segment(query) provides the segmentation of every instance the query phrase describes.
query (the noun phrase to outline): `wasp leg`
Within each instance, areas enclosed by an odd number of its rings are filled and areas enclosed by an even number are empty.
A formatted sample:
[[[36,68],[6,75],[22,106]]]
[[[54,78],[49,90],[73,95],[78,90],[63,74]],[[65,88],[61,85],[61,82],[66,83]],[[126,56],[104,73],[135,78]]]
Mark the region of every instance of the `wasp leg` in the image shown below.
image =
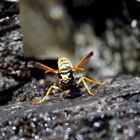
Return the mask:
[[[48,90],[45,96],[42,100],[38,101],[34,101],[31,103],[36,104],[42,104],[45,100],[48,95],[49,97],[49,93],[50,94],[52,89],[61,90],[58,86],[56,86],[52,85]]]
[[[83,78],[90,83],[95,84],[102,86],[109,84],[106,82],[98,82],[95,80],[90,79],[86,77],[81,77]]]
[[[77,84],[79,85],[82,81],[84,85],[88,92],[91,96],[94,96],[95,94],[91,92],[86,82],[85,83],[85,78],[87,77],[82,77],[78,80]],[[89,80],[90,80],[90,79],[89,78]]]
[[[90,83],[99,85],[104,86],[102,85],[107,85],[107,83],[105,82],[98,82],[94,80],[90,79],[86,77],[81,77],[77,83],[79,85],[82,81],[84,85],[88,92],[88,93],[92,96],[96,95],[90,91],[89,87],[88,87],[86,82],[85,81],[89,82]]]
[[[62,97],[64,97],[68,96],[68,93],[67,93],[64,91],[63,90]]]

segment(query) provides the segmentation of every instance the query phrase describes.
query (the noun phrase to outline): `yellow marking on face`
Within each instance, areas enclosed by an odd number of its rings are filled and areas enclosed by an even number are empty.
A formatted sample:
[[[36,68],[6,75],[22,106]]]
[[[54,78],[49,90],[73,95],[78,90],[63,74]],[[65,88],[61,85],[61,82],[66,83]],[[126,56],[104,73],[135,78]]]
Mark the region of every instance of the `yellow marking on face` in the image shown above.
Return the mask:
[[[69,77],[70,73],[66,73],[68,74],[61,74],[62,79],[66,81],[71,79]]]

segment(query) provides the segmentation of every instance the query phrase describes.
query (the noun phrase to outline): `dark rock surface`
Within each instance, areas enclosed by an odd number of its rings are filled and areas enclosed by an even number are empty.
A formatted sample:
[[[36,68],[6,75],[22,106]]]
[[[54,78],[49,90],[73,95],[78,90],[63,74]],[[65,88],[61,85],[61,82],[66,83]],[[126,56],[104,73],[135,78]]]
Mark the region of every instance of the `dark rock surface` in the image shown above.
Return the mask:
[[[18,18],[19,10],[19,1],[17,0],[1,0],[0,3],[0,88],[1,94],[0,104],[3,104],[3,97],[4,99],[7,98],[8,100],[9,96],[6,95],[13,90],[19,87],[23,82],[27,80],[30,74],[26,67],[25,62],[23,55],[23,42],[22,40],[23,36],[21,32],[21,30],[20,23]],[[12,94],[13,93],[10,93],[10,97]]]
[[[115,79],[111,84],[103,87],[91,87],[95,90],[96,88],[96,94],[94,97],[88,96],[86,92],[82,91],[83,95],[74,99],[63,99],[59,97],[55,97],[50,95],[50,99],[47,104],[39,105],[33,105],[26,100],[24,102],[18,101],[11,102],[7,105],[0,107],[0,132],[1,136],[0,139],[6,139],[14,138],[12,139],[26,138],[24,139],[33,138],[40,138],[45,139],[47,136],[47,139],[54,139],[58,138],[63,139],[75,139],[79,140],[84,139],[104,139],[108,140],[115,139],[120,139],[127,140],[129,139],[138,140],[139,136],[140,126],[140,122],[139,118],[140,112],[139,102],[140,90],[140,77],[125,76],[120,78]],[[33,84],[29,84],[23,87],[27,95],[35,94],[35,91],[40,87],[33,88]]]

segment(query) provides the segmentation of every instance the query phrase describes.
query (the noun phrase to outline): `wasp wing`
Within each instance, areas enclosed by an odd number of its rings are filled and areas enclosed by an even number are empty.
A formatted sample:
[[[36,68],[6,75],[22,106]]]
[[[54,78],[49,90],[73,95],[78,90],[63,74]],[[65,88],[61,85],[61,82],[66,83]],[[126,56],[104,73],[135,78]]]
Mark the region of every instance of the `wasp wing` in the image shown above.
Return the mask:
[[[87,61],[93,54],[93,51],[89,52],[86,56],[83,57],[79,63],[72,68],[73,71],[84,71],[84,68],[81,68],[81,65]]]
[[[58,70],[56,70],[45,65],[38,62],[33,61],[29,61],[27,65],[29,67],[35,67],[41,69],[45,71],[45,73],[53,72],[54,73],[58,73]]]

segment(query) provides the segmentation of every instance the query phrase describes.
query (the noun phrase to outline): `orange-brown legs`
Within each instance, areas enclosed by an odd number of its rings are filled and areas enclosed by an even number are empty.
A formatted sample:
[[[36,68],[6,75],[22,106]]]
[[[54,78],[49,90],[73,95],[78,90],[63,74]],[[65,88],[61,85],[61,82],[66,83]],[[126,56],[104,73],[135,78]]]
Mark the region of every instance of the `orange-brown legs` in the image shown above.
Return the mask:
[[[58,86],[52,85],[48,90],[45,96],[42,100],[38,101],[34,101],[31,103],[36,104],[42,104],[44,102],[51,92],[52,89],[61,90]]]
[[[90,94],[92,96],[96,95],[94,94],[96,93],[91,92],[86,82],[86,81],[93,84],[101,85],[102,86],[108,84],[105,82],[98,82],[94,80],[90,79],[86,77],[82,77],[78,80],[77,84],[79,85],[82,81],[85,87],[88,92],[88,94]]]

